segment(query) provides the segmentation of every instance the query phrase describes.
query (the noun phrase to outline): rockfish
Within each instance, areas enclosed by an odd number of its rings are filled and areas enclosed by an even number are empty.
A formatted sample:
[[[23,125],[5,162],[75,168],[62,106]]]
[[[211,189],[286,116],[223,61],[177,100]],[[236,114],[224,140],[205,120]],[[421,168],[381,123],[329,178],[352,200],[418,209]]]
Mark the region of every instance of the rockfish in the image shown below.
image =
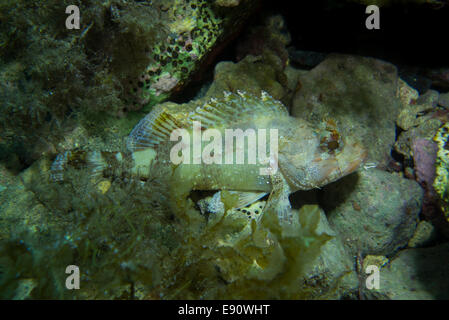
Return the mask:
[[[222,99],[213,99],[202,105],[191,107],[185,111],[180,111],[179,106],[172,106],[165,104],[158,105],[136,125],[128,137],[127,148],[133,160],[133,166],[129,173],[143,177],[147,176],[150,168],[168,168],[165,182],[169,185],[171,204],[175,212],[182,212],[186,205],[187,198],[192,190],[220,190],[232,198],[234,207],[238,208],[246,206],[269,194],[268,202],[274,203],[275,211],[281,221],[288,221],[291,217],[291,208],[288,197],[290,193],[300,190],[308,190],[326,185],[357,170],[366,159],[367,151],[356,142],[340,136],[332,120],[324,121],[321,127],[314,128],[304,120],[290,116],[285,106],[264,92],[258,97],[240,91],[236,94],[225,92]],[[98,152],[86,157],[86,163],[93,167],[95,172],[99,172],[108,167],[111,157]],[[70,157],[58,156],[52,167],[54,180],[59,180],[63,166],[69,162]],[[123,153],[116,153],[113,161],[120,161],[125,157]]]

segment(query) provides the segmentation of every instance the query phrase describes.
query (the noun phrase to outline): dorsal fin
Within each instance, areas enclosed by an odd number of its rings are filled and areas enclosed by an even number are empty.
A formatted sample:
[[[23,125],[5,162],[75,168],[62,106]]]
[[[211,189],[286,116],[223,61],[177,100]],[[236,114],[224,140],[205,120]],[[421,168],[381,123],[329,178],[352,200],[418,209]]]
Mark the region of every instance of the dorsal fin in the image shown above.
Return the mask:
[[[225,126],[242,120],[254,118],[256,114],[273,117],[288,116],[288,112],[284,105],[263,91],[260,98],[250,94],[237,90],[237,94],[228,92],[224,92],[224,98],[218,99],[213,98],[203,105],[198,107],[190,112],[185,113],[183,117],[176,117],[172,114],[174,110],[168,109],[161,105],[155,106],[153,110],[140,121],[132,131],[128,137],[127,146],[130,151],[138,151],[158,146],[161,142],[169,140],[172,131],[179,128],[191,127],[194,121],[200,121],[203,128],[216,128]]]
[[[260,98],[250,94],[238,90],[237,94],[225,91],[223,99],[217,99],[213,98],[202,106],[196,108],[196,110],[190,114],[189,119],[196,121],[201,121],[201,126],[205,128],[212,128],[225,126],[235,122],[253,118],[256,114],[272,116],[288,116],[288,112],[284,105],[280,102],[271,97],[268,93],[262,91]]]
[[[162,107],[155,106],[153,110],[142,119],[140,121],[134,128],[130,134],[127,141],[127,148],[131,151],[140,151],[149,148],[154,148],[162,142],[165,141],[169,141],[170,137],[172,131],[181,127],[177,120],[164,108]]]

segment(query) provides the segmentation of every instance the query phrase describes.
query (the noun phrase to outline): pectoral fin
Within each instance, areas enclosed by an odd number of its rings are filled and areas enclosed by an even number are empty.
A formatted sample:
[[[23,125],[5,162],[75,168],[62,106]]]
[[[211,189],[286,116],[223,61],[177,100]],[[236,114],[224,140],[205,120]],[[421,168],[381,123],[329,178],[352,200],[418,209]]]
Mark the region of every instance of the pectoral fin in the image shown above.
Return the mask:
[[[289,199],[289,194],[292,192],[287,182],[283,176],[279,172],[271,176],[271,178],[273,189],[270,195],[268,200],[266,209],[270,210],[277,214],[280,223],[286,222],[291,224],[293,215],[292,210]]]
[[[269,193],[263,192],[254,192],[232,191],[227,191],[223,190],[221,195],[222,200],[225,204],[225,207],[230,208],[242,208],[247,206],[255,202],[263,197]]]

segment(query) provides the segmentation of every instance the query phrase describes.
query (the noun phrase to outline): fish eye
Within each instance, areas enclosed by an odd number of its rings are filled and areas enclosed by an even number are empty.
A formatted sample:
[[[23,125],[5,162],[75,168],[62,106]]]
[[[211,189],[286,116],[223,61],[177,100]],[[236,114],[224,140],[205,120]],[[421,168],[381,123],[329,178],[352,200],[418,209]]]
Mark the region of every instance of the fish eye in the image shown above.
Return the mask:
[[[330,129],[326,128],[326,129],[322,135],[320,141],[320,148],[321,148],[323,152],[327,152],[331,154],[332,154],[337,151],[342,145],[342,140],[340,134],[334,129]]]
[[[338,148],[339,146],[339,142],[334,140],[332,141],[328,141],[327,144],[327,148],[331,151],[332,151]]]

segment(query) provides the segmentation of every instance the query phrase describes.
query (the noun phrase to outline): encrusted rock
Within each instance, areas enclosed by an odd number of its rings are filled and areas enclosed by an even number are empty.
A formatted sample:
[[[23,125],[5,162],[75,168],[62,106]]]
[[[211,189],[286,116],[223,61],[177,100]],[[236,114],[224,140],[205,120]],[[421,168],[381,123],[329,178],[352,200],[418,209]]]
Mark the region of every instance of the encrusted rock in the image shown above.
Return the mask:
[[[405,157],[405,159],[411,160],[413,156],[412,149],[414,141],[421,139],[431,140],[440,126],[442,121],[436,118],[427,117],[421,120],[417,120],[417,122],[420,122],[419,125],[411,127],[406,131],[401,132],[396,142],[395,141],[394,149]]]
[[[359,172],[328,186],[323,189],[320,202],[326,211],[330,224],[339,235],[349,249],[350,253],[354,255],[360,254],[388,255],[392,254],[398,249],[407,245],[415,230],[422,200],[422,189],[415,181],[402,178],[397,175],[376,169],[359,170]]]
[[[449,109],[449,92],[447,93],[440,94],[438,101],[438,105],[447,109]]]
[[[276,99],[281,100],[286,93],[282,85],[276,79],[276,75],[283,71],[274,67],[260,57],[255,57],[250,55],[237,63],[226,61],[218,63],[215,68],[214,76],[214,80],[206,95],[208,97],[217,97],[222,96],[223,91],[229,91],[234,92],[240,90],[257,95],[263,90],[267,92]]]
[[[380,290],[375,290],[382,294],[387,298],[397,300],[445,299],[449,299],[449,281],[447,275],[447,267],[449,264],[449,244],[447,243],[435,247],[416,249],[407,249],[400,252],[391,262],[388,266],[380,271]]]
[[[420,221],[418,225],[412,238],[409,240],[408,245],[410,247],[420,247],[424,246],[434,239],[436,235],[434,226],[429,222],[425,221]]]
[[[396,67],[389,63],[377,59],[346,55],[332,54],[316,67],[300,78],[301,88],[294,98],[292,112],[293,116],[306,119],[315,124],[320,123],[326,118],[334,119],[344,135],[356,135],[362,143],[368,150],[368,161],[386,165],[390,157],[391,148],[395,140],[395,121],[400,108],[400,101],[397,95],[397,87],[398,79]]]

